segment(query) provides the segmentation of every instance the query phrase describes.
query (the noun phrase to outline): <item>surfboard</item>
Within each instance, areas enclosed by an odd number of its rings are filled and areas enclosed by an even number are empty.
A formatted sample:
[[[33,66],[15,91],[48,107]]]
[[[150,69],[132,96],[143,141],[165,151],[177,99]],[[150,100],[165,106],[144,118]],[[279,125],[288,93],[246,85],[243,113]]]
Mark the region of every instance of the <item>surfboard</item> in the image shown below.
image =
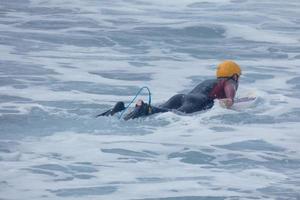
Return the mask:
[[[255,101],[257,97],[244,97],[240,98],[236,98],[234,102],[237,103],[242,103],[251,102]]]
[[[232,109],[237,110],[241,110],[245,109],[250,108],[256,105],[257,97],[255,96],[245,96],[247,97],[236,98],[234,101],[234,105],[233,103]]]

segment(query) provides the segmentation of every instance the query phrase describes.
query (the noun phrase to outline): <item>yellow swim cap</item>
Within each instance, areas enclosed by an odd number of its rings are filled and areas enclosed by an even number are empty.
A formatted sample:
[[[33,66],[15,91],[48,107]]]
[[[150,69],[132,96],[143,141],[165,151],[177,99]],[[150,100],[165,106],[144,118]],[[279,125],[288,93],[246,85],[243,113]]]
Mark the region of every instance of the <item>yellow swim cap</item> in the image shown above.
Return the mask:
[[[226,77],[231,77],[236,74],[240,76],[241,74],[241,70],[239,65],[232,61],[228,60],[219,64],[217,69],[216,74],[217,78]]]

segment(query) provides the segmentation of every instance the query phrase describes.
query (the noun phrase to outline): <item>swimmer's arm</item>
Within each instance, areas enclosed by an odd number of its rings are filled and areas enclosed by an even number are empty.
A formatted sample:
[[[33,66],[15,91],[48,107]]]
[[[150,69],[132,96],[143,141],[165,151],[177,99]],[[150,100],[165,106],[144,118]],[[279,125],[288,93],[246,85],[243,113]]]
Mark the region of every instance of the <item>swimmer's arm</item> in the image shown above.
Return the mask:
[[[231,108],[234,103],[234,99],[236,92],[236,86],[233,84],[229,82],[227,82],[224,88],[225,93],[226,97],[227,98],[221,99],[219,101],[220,105],[225,108]]]

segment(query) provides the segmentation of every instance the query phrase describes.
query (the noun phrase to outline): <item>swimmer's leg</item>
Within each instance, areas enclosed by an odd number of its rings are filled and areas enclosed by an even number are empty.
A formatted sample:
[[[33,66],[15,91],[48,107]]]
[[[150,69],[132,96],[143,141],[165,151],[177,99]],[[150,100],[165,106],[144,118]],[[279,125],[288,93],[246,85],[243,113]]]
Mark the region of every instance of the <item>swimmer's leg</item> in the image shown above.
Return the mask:
[[[133,111],[132,111],[124,117],[124,120],[134,119],[137,118],[151,115],[157,113],[168,112],[169,110],[167,109],[154,106],[150,106],[146,103],[145,103],[141,100],[139,100],[136,104],[136,105]]]
[[[161,113],[170,111],[170,110],[179,108],[182,104],[183,103],[184,95],[182,94],[177,94],[172,97],[166,102],[163,104],[159,106],[150,106],[146,103],[145,103],[141,100],[138,101],[134,109],[134,110],[124,117],[125,120],[133,119],[136,118],[153,114],[157,113]],[[126,108],[125,107],[123,102],[117,102],[117,104],[111,109],[107,110],[107,111],[96,116],[96,117],[103,116],[109,116],[113,115],[118,112],[122,111]]]
[[[117,102],[113,108],[106,111],[96,116],[96,117],[105,116],[111,116],[118,112],[123,111],[125,108],[124,102]]]
[[[170,98],[168,101],[163,104],[159,106],[150,106],[146,103],[145,103],[141,100],[138,101],[134,110],[130,113],[124,118],[125,120],[132,119],[144,116],[146,116],[158,113],[162,113],[170,111],[173,109],[179,108],[182,104],[184,96],[183,94],[177,94]]]
[[[138,101],[134,109],[134,110],[124,117],[125,120],[134,119],[140,117],[151,115],[157,113],[161,113],[170,111],[170,110],[179,108],[182,104],[184,96],[183,94],[177,94],[170,98],[168,101],[163,104],[159,106],[150,106],[146,103],[145,103],[141,100]]]
[[[182,106],[177,109],[176,110],[180,112],[188,114],[188,113],[192,113],[200,110],[196,110],[196,108],[193,104],[189,103],[184,103]]]
[[[135,106],[134,110],[133,110],[124,117],[124,120],[134,119],[140,117],[146,116],[150,114],[151,114],[150,111],[151,110],[150,106],[146,103],[143,102],[143,100],[138,100],[138,101]]]
[[[199,96],[190,95],[186,95],[185,98],[185,100],[182,106],[177,109],[177,111],[189,114],[190,113],[192,113],[208,109],[212,107],[214,103],[215,102],[211,99],[204,95]]]
[[[168,101],[163,104],[159,106],[159,108],[171,110],[172,109],[177,109],[182,106],[184,101],[184,96],[186,95],[182,94],[177,94],[175,95],[168,100]]]

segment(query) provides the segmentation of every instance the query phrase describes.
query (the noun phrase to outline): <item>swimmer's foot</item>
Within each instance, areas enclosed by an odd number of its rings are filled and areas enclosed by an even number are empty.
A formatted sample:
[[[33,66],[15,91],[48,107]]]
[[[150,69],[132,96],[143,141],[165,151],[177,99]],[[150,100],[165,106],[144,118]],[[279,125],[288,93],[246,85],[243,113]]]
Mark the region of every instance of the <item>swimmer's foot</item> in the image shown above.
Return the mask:
[[[117,102],[113,108],[106,111],[96,116],[96,117],[105,116],[111,116],[118,112],[119,112],[125,109],[125,107],[124,102]]]
[[[150,106],[146,103],[145,103],[141,100],[139,100],[136,104],[136,105],[133,111],[128,114],[124,117],[124,120],[134,119],[139,117],[146,116],[150,113]]]

